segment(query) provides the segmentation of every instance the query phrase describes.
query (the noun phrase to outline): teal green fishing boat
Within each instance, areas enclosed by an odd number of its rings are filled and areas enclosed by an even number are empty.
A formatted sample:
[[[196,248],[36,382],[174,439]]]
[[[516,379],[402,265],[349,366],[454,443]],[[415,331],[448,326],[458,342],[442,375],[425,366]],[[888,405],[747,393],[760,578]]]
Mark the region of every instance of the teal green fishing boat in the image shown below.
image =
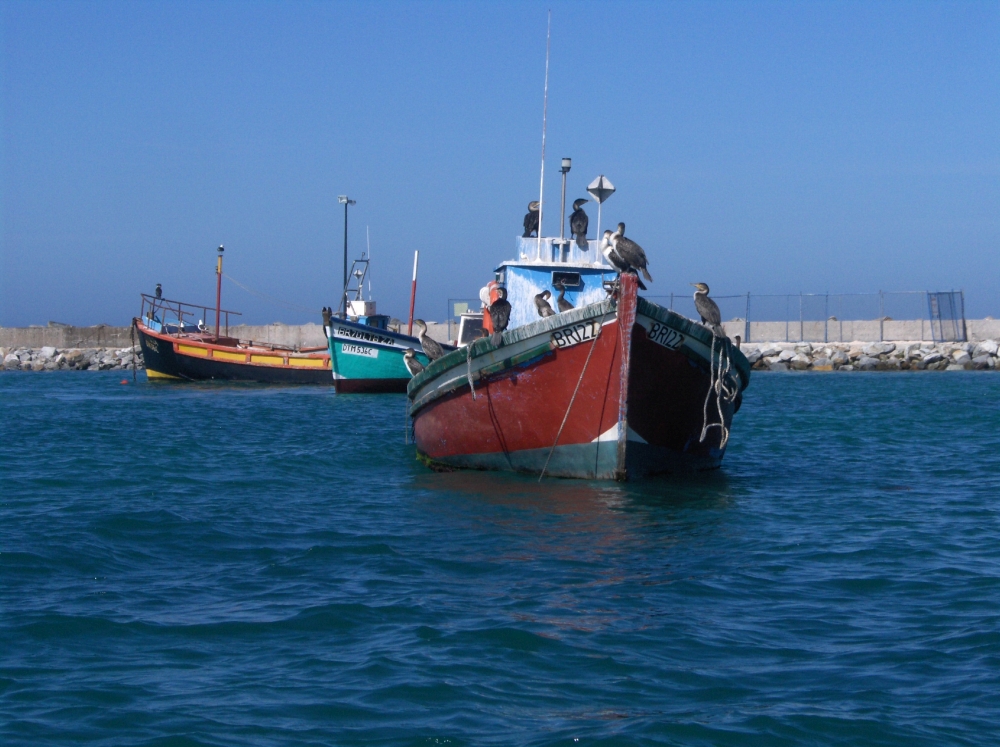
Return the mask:
[[[338,393],[404,393],[412,376],[405,365],[404,354],[409,348],[414,351],[416,360],[426,367],[429,361],[418,338],[388,330],[389,316],[373,314],[356,315],[348,319],[332,317],[324,322],[335,388]],[[450,351],[452,346],[441,346]]]

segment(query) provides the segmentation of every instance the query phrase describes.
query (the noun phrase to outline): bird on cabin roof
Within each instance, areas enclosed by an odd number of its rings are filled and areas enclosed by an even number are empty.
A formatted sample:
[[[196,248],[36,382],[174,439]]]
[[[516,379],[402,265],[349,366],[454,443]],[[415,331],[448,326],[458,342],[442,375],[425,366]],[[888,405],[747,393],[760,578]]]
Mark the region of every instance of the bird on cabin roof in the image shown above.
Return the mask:
[[[531,201],[528,206],[528,212],[525,216],[523,221],[524,231],[522,237],[530,237],[533,233],[537,234],[539,223],[539,217],[540,201]]]
[[[419,327],[420,331],[418,337],[423,351],[430,361],[436,360],[444,356],[445,352],[440,344],[427,335],[427,325],[422,319],[414,319],[413,324]]]
[[[423,365],[416,357],[416,351],[412,348],[407,348],[404,352],[403,356],[405,366],[413,378],[423,371],[425,367]]]
[[[569,301],[565,299],[565,285],[560,282],[553,287],[560,292],[557,298],[557,306],[560,313],[574,309],[574,305]]]
[[[709,291],[709,286],[704,283],[692,283],[691,285],[696,288],[694,295],[694,305],[700,316],[703,323],[712,328],[714,334],[721,337],[726,337],[725,333],[721,325],[721,313],[719,308],[715,301],[708,297]]]
[[[491,341],[494,347],[499,347],[502,343],[502,332],[506,330],[508,325],[511,312],[511,304],[506,300],[507,292],[504,287],[497,288],[498,298],[488,308],[494,331],[491,337]]]
[[[555,315],[555,312],[547,301],[551,296],[551,292],[547,289],[534,296],[534,302],[537,310],[540,317],[544,318]]]
[[[610,240],[616,251],[623,261],[630,266],[631,271],[641,271],[647,281],[654,282],[646,267],[648,263],[644,250],[635,242],[625,237],[625,223],[619,223],[616,230],[612,235]]]
[[[579,247],[584,250],[588,249],[587,236],[589,221],[587,214],[583,211],[582,205],[589,201],[585,199],[577,199],[573,204],[573,212],[570,217],[570,226],[571,234],[576,238],[576,242]]]

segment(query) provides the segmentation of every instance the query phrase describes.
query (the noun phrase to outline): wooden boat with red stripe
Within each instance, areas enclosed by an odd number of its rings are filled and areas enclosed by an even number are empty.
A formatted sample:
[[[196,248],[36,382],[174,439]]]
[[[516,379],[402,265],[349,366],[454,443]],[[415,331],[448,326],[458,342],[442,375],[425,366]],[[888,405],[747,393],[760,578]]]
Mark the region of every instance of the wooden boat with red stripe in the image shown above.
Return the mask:
[[[575,478],[629,480],[652,474],[717,468],[721,464],[733,418],[750,377],[749,362],[727,338],[715,337],[709,328],[637,296],[636,277],[625,273],[609,298],[507,330],[499,348],[485,338],[436,360],[409,382],[408,395],[418,457],[434,468],[498,469]]]
[[[207,316],[204,308],[144,295],[142,314],[133,320],[141,348],[147,376],[150,380],[221,380],[269,383],[334,385],[330,355],[326,346],[299,348],[240,340],[228,336],[228,316],[231,312],[222,311],[226,316],[225,333],[219,334],[187,322],[186,318],[197,314],[199,308]]]

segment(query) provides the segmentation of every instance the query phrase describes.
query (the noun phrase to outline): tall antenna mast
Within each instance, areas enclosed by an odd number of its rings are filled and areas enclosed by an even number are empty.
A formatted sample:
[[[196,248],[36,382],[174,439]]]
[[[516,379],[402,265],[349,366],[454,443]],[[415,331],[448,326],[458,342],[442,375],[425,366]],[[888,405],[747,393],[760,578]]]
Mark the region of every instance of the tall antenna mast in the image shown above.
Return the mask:
[[[543,111],[543,124],[541,158],[540,196],[539,205],[539,216],[537,236],[538,238],[538,254],[535,255],[540,257],[540,250],[542,234],[542,223],[544,204],[544,183],[545,161],[545,152],[547,121],[547,108],[551,28],[551,8],[548,15],[545,74]]]

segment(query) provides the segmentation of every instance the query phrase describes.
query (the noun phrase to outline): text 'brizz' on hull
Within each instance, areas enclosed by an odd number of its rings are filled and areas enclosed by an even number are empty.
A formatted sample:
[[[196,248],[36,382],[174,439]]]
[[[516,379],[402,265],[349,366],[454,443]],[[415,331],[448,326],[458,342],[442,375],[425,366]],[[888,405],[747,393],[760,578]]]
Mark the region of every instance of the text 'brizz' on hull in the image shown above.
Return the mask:
[[[411,381],[408,389],[415,442],[420,458],[434,468],[499,469],[566,477],[626,480],[651,474],[717,468],[721,463],[733,417],[749,379],[749,363],[727,338],[714,337],[709,329],[637,296],[635,276],[625,274],[613,297],[506,331],[499,349],[485,339],[436,361]]]

